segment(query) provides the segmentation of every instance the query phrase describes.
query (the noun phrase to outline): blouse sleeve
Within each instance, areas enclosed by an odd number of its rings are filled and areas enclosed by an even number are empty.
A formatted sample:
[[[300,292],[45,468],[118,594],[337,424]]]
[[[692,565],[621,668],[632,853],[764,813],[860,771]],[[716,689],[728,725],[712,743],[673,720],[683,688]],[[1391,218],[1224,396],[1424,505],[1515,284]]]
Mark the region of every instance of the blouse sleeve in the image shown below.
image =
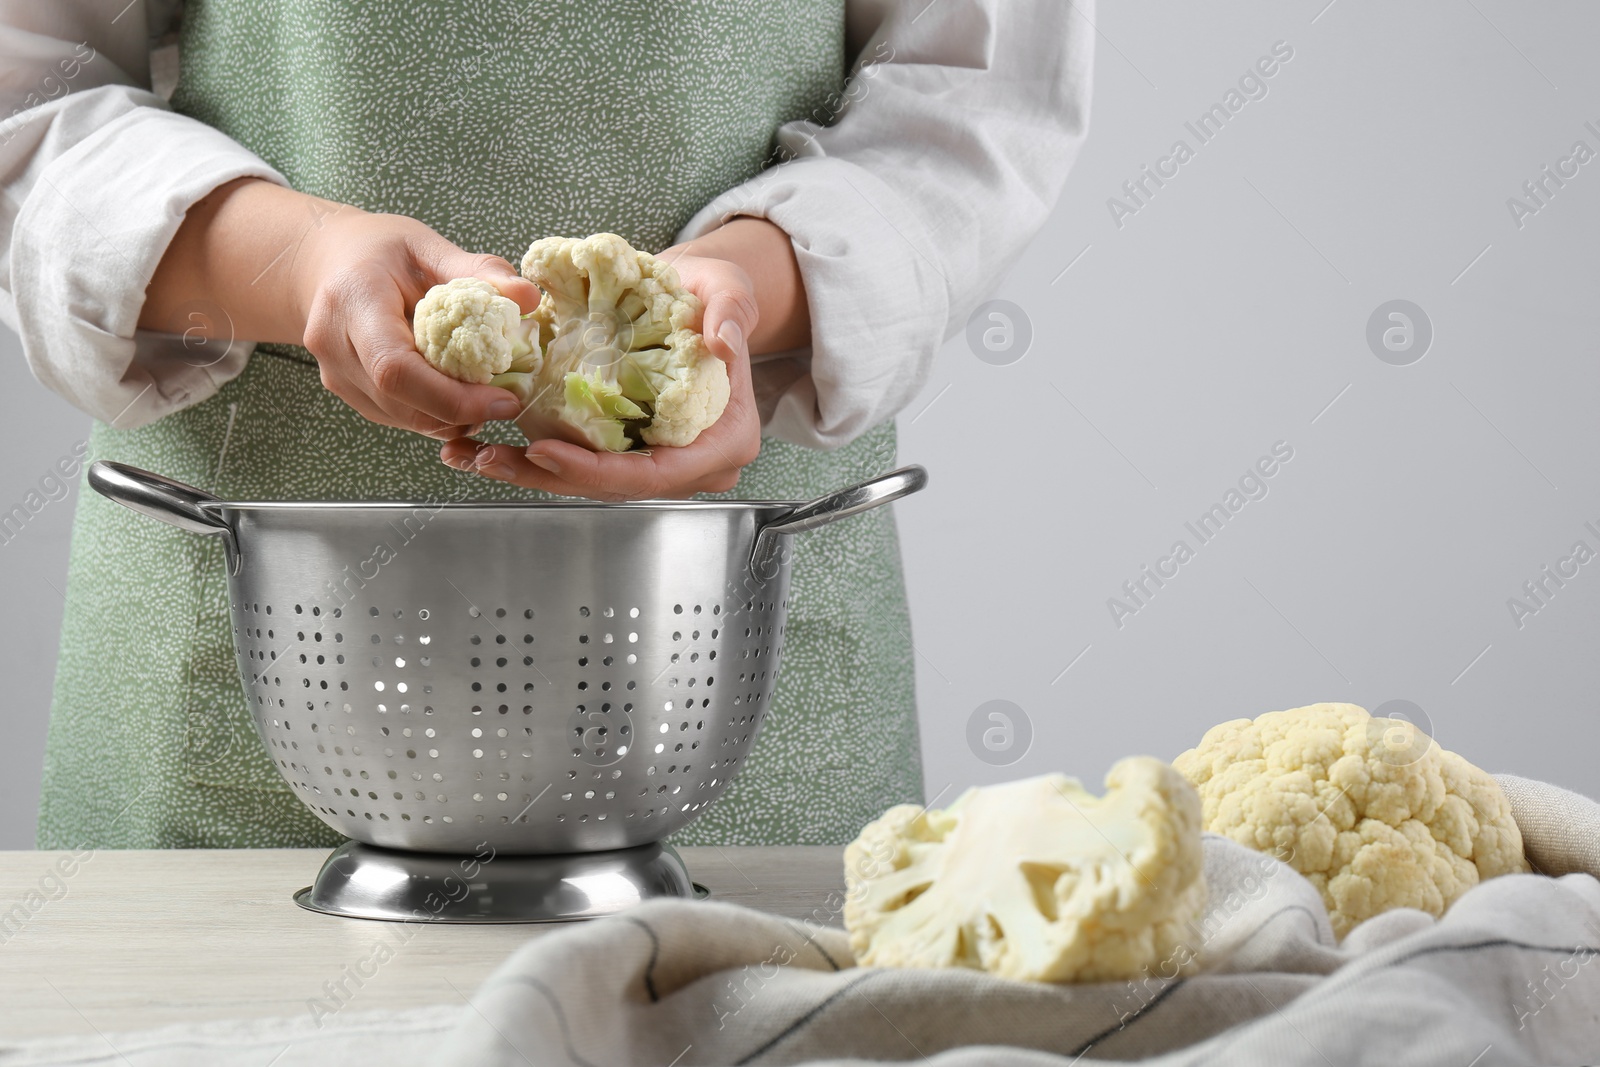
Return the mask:
[[[148,283],[189,207],[219,185],[244,176],[284,183],[282,176],[241,145],[201,122],[175,114],[151,87],[151,38],[170,28],[177,7],[173,0],[134,0],[125,7],[102,0],[0,0],[0,252],[0,319],[19,334],[26,359],[39,380],[83,410],[120,428],[134,428],[204,399],[241,372],[253,346],[244,341],[186,349],[183,337],[137,329]]]
[[[935,353],[991,290],[1047,219],[1086,132],[1093,48],[1093,0],[848,0],[849,43],[859,59],[845,90],[828,111],[779,127],[779,164],[715,199],[692,218],[678,239],[698,237],[737,215],[766,217],[790,234],[811,311],[811,347],[758,360],[753,374],[767,434],[817,449],[837,448],[898,412],[924,385]]]

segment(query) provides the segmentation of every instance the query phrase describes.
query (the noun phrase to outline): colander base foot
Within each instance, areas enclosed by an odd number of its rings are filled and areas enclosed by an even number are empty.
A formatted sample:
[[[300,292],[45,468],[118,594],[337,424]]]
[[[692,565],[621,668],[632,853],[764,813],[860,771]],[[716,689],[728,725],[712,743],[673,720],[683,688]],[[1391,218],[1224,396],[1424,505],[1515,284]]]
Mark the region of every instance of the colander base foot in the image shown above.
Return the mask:
[[[325,861],[313,885],[296,892],[293,900],[304,909],[330,915],[387,921],[473,924],[563,922],[615,914],[654,898],[698,899],[709,894],[691,880],[681,858],[670,846],[657,843],[610,851],[553,855],[509,855],[487,852],[476,855],[456,855],[393,850],[351,841],[337,848]]]

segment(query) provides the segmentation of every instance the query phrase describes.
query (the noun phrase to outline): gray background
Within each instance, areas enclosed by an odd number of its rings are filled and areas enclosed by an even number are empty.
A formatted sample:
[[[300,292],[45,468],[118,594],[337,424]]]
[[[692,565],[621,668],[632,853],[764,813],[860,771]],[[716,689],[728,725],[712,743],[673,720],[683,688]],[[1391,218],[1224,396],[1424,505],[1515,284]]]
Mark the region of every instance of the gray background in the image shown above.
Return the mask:
[[[1026,353],[1003,366],[980,360],[961,335],[944,348],[927,389],[900,418],[903,458],[929,467],[933,486],[898,506],[912,599],[928,796],[948,801],[961,786],[1058,769],[1094,780],[1121,754],[1176,755],[1215,721],[1323,700],[1415,702],[1440,742],[1480,764],[1600,794],[1596,764],[1600,561],[1585,566],[1519,629],[1506,602],[1581,539],[1600,552],[1600,439],[1593,241],[1600,209],[1600,159],[1588,164],[1518,229],[1505,202],[1581,139],[1600,152],[1600,76],[1588,52],[1600,33],[1600,10],[1575,3],[1518,6],[1509,1],[1162,4],[1105,1],[1097,17],[1099,51],[1092,134],[1052,220],[995,294],[1019,307],[1034,335]],[[0,848],[30,845],[73,503],[53,503],[0,553],[5,599],[0,661],[9,696],[0,766]],[[0,331],[1,510],[10,508],[87,431],[87,420],[31,381],[11,336]],[[1281,39],[1295,54],[1136,214],[1115,225],[1106,201],[1190,132],[1185,129]],[[1190,533],[1185,529],[1280,440],[1294,457],[1120,629],[1106,602]],[[1380,362],[1366,342],[1368,316],[1393,298],[1419,304],[1435,329],[1426,357],[1405,367]],[[968,743],[974,711],[993,700],[1013,703],[1010,749]]]

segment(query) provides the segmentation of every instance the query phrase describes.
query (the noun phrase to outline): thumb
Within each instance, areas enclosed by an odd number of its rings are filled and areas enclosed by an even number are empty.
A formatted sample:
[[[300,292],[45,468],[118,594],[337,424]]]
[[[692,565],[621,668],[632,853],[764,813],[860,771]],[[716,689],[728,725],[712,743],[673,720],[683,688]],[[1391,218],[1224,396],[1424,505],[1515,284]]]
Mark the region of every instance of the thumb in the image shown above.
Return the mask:
[[[442,277],[438,281],[446,281],[453,278],[474,277],[488,282],[496,287],[501,294],[515,301],[524,314],[531,312],[539,305],[542,293],[534,284],[521,277],[508,261],[500,257],[486,254],[473,254],[462,251],[442,258],[437,268]]]
[[[749,278],[735,276],[712,288],[703,297],[705,304],[703,332],[708,345],[714,354],[727,361],[748,356],[748,345],[759,320],[759,308]]]

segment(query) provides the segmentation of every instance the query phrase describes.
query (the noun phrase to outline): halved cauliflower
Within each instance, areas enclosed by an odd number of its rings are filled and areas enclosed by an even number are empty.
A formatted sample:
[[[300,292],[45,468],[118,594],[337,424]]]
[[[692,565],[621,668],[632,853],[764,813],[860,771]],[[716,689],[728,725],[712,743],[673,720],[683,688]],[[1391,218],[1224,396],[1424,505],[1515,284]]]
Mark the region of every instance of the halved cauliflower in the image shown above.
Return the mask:
[[[1203,802],[1204,829],[1277,856],[1305,876],[1322,894],[1334,932],[1341,938],[1364,919],[1396,907],[1412,907],[1438,916],[1480,880],[1508,873],[1528,872],[1520,832],[1499,784],[1487,773],[1442,748],[1407,722],[1372,717],[1358,705],[1325,703],[1222,723],[1208,730],[1197,747],[1178,756],[1172,764],[1196,786]]]
[[[530,441],[558,433],[597,450],[626,451],[639,442],[655,446],[689,445],[722,415],[731,394],[726,365],[709,351],[700,331],[703,308],[698,298],[684,289],[671,265],[633,247],[618,234],[600,233],[583,239],[555,237],[535,241],[523,259],[520,272],[544,292],[537,310],[522,320],[514,303],[477,279],[458,279],[433,288],[417,306],[414,324],[418,347],[430,364],[458,380],[498,386],[512,391],[524,405],[517,422]],[[509,317],[482,289],[510,305]],[[521,357],[524,346],[539,359]]]
[[[415,307],[413,326],[417,347],[430,364],[455,379],[472,384],[490,384],[495,376],[514,369],[523,372],[536,372],[541,361],[535,321],[523,317],[517,304],[488,282],[477,278],[459,278],[431,288]]]
[[[1107,775],[1105,796],[1095,797],[1076,780],[1059,773],[967,791],[944,811],[899,805],[866,827],[845,853],[847,891],[844,916],[856,962],[865,966],[977,968],[1011,979],[1059,982],[1129,979],[1159,968],[1169,977],[1196,961],[1186,942],[1199,943],[1195,923],[1205,904],[1199,798],[1180,774],[1154,757],[1131,757],[1118,762]]]

